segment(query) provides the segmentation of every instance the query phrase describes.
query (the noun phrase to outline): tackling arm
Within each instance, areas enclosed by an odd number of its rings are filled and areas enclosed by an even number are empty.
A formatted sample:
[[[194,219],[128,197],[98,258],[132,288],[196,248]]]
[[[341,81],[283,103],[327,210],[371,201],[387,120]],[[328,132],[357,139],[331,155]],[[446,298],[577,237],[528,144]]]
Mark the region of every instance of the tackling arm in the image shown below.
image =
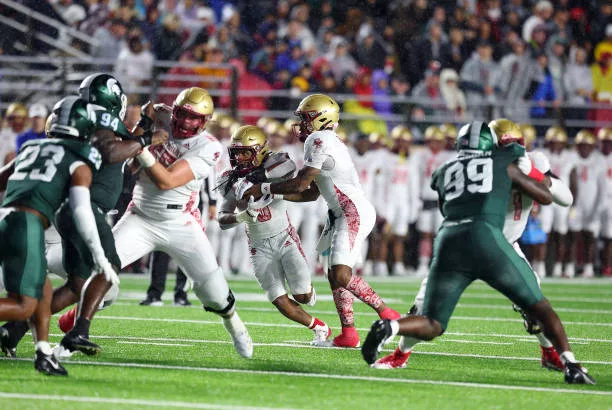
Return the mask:
[[[514,163],[508,164],[507,171],[508,175],[514,184],[540,204],[545,205],[552,203],[553,198],[548,188],[550,185],[550,178],[546,177],[543,182],[538,182],[523,173],[519,167]]]
[[[185,185],[192,180],[195,179],[195,175],[187,161],[183,159],[177,161],[167,168],[155,159],[153,155],[146,149],[138,158],[145,171],[155,185],[162,190],[168,190]],[[146,159],[142,159],[144,155]]]
[[[250,188],[244,193],[243,198],[247,198],[252,195],[256,200],[260,198],[265,194],[299,194],[309,189],[315,178],[322,170],[313,167],[305,166],[298,173],[294,178],[282,182],[257,184]]]
[[[302,192],[297,194],[289,194],[285,195],[279,194],[275,194],[275,197],[281,196],[285,200],[293,202],[307,202],[316,201],[320,195],[320,192],[314,180],[309,187],[309,188]]]

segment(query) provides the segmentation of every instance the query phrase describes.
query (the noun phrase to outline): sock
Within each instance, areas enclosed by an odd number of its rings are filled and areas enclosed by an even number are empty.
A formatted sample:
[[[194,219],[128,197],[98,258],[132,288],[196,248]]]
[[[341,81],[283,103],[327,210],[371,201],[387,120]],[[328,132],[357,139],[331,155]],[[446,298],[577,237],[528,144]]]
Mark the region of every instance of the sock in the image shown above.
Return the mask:
[[[428,262],[432,254],[432,242],[429,240],[421,240],[419,244],[419,259],[421,262],[424,258]]]
[[[569,351],[564,351],[560,356],[560,358],[564,365],[568,363],[575,363],[577,362],[574,356],[573,352]]]
[[[79,317],[76,321],[72,331],[79,335],[83,335],[87,337],[89,336],[90,321],[84,318]]]
[[[36,350],[36,351],[40,351],[44,354],[47,355],[51,355],[53,352],[48,342],[49,341],[38,341],[35,346]]]
[[[383,302],[382,300],[370,286],[367,282],[360,277],[353,275],[352,276],[347,285],[346,288],[349,291],[356,297],[374,309],[378,309]]]
[[[332,291],[334,301],[340,320],[342,327],[350,327],[354,326],[353,296],[351,292],[346,289],[341,287]]]
[[[552,343],[546,337],[543,332],[539,332],[541,333],[537,333],[536,336],[538,339],[542,347],[547,348],[553,347]]]
[[[422,340],[407,336],[402,336],[399,343],[398,347],[403,353],[407,353],[411,351],[414,346]]]
[[[314,329],[317,326],[325,326],[325,323],[319,319],[314,317],[313,316],[311,324],[307,327],[310,329]]]
[[[399,324],[397,320],[391,320],[390,323],[391,328],[392,332],[392,336],[396,336],[399,331]]]
[[[29,329],[29,325],[28,325],[27,321],[16,321],[14,322],[9,322],[5,323],[2,327],[3,327],[9,332],[9,336],[11,340],[15,340],[19,341],[23,338]]]
[[[246,330],[246,328],[244,324],[238,315],[237,312],[233,312],[230,316],[224,317],[223,318],[223,322],[224,326],[228,331],[232,332],[238,332]]]

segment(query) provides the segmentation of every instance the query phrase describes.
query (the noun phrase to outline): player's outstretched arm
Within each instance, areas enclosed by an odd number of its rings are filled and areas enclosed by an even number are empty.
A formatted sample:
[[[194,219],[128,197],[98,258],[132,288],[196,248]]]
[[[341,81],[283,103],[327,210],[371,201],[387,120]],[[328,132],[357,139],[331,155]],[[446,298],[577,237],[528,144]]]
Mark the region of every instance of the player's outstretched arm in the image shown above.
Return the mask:
[[[280,194],[284,195],[291,194],[299,194],[309,189],[315,178],[322,170],[308,166],[304,166],[294,178],[285,181],[274,183],[264,183],[255,185],[247,190],[244,194],[242,198],[248,198],[252,196],[256,199],[260,198],[265,194]]]
[[[540,204],[545,205],[552,203],[553,198],[548,188],[551,180],[547,176],[543,182],[538,182],[523,173],[519,167],[514,163],[508,164],[507,171],[508,175],[514,184]]]
[[[192,180],[195,179],[195,175],[188,161],[182,159],[175,162],[167,168],[157,161],[151,152],[145,149],[137,158],[152,181],[160,190],[168,190],[185,185]]]
[[[316,201],[320,195],[320,192],[314,180],[309,187],[309,188],[302,192],[297,194],[290,194],[284,195],[280,194],[276,194],[275,197],[278,195],[282,195],[282,199],[289,201],[296,202],[305,202]]]

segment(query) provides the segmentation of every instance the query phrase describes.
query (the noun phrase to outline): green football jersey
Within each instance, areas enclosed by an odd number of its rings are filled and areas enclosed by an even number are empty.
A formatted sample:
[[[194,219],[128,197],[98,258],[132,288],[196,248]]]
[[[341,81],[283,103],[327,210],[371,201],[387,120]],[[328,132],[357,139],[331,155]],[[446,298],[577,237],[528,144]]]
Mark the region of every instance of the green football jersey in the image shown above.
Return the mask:
[[[122,191],[123,185],[123,180],[124,162],[117,164],[104,164],[99,172],[95,175],[90,189],[92,202],[99,206],[104,212],[108,212],[114,208]],[[116,116],[108,111],[98,111],[96,116],[97,120],[97,124],[96,129],[108,129],[112,131],[119,137],[123,139],[130,139],[131,135],[122,121]]]
[[[480,151],[472,150],[460,151],[457,157],[449,161],[435,171],[432,176],[431,187],[438,192],[445,220],[457,221],[471,218],[489,221],[502,230],[508,203],[510,199],[512,181],[507,173],[508,165],[525,154],[525,149],[518,144],[512,144],[506,147],[498,147],[490,151]]]
[[[38,211],[46,217],[49,221],[53,221],[55,212],[68,195],[70,185],[72,168],[77,162],[83,162],[91,167],[95,171],[99,170],[102,162],[101,156],[98,150],[85,141],[62,139],[43,139],[28,141],[21,149],[16,159],[14,172],[9,179],[3,206],[17,204],[30,207]]]

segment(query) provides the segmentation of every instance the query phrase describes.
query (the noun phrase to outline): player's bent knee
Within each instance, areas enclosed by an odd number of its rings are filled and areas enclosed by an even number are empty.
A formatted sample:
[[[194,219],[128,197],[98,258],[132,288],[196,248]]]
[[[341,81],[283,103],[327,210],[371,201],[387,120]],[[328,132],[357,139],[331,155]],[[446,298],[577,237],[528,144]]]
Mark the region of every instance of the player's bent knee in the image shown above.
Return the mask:
[[[303,304],[310,302],[312,295],[312,293],[308,293],[306,294],[296,294],[292,295],[293,297],[298,303]]]
[[[21,296],[18,301],[19,310],[17,318],[16,316],[13,320],[26,320],[33,316],[35,312],[38,305],[38,300],[34,298],[25,296]]]
[[[234,310],[235,302],[235,297],[230,289],[226,297],[224,303],[209,302],[209,304],[205,304],[204,307],[205,310],[222,316],[231,314]]]

